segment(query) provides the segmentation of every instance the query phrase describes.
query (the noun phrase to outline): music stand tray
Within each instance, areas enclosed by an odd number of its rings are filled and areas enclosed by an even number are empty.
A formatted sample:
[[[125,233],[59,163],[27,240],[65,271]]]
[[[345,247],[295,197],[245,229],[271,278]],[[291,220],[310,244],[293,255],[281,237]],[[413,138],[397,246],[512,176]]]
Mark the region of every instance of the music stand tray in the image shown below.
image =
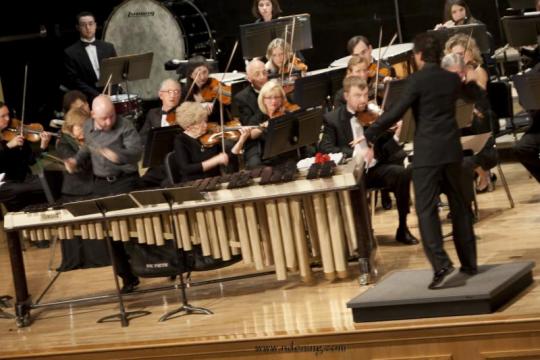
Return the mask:
[[[162,203],[172,204],[173,203],[182,203],[186,201],[199,200],[203,200],[204,198],[200,191],[196,187],[190,186],[183,187],[164,188],[135,191],[131,192],[130,194],[136,202],[143,206],[155,205]]]
[[[263,153],[263,160],[269,159],[276,156],[317,142],[322,124],[323,120],[323,112],[321,107],[306,110],[302,110],[273,119],[269,123],[267,131],[265,145]]]
[[[518,93],[519,101],[523,108],[528,111],[540,110],[540,73],[531,72],[526,74],[514,76],[512,80],[513,80],[515,86]]]
[[[538,35],[540,32],[540,13],[532,15],[514,16],[504,16],[501,20],[509,46],[516,47],[525,46],[539,43]]]
[[[271,21],[240,25],[240,42],[242,47],[242,51],[244,59],[250,59],[265,56],[268,44],[276,38],[281,38],[285,39],[286,29],[290,33],[292,30],[293,19],[296,18],[295,25],[295,31],[292,43],[292,51],[310,49],[313,47],[311,25],[311,19],[309,14],[299,14],[280,18]]]
[[[166,127],[152,128],[148,133],[144,149],[143,160],[143,167],[150,167],[162,165],[166,155],[174,149],[174,140],[177,134],[181,132],[180,126],[175,125]]]
[[[491,52],[491,48],[489,39],[487,35],[487,29],[485,24],[470,24],[466,25],[461,25],[447,28],[445,27],[435,30],[428,30],[428,33],[434,35],[440,42],[443,47],[449,38],[456,34],[461,33],[466,35],[470,35],[472,31],[472,36],[475,40],[482,54],[488,54]]]
[[[136,80],[147,79],[150,75],[153,59],[153,52],[141,54],[120,56],[104,59],[100,65],[100,78],[97,85],[102,87],[106,85],[112,74],[111,83],[113,85],[119,84],[125,81],[132,81]]]

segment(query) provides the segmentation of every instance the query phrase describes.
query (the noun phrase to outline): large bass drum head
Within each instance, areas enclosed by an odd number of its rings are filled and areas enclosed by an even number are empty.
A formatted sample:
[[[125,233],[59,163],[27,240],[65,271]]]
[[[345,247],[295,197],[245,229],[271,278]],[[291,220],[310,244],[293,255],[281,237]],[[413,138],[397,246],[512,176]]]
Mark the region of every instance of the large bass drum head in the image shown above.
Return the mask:
[[[152,67],[149,78],[144,80],[129,81],[129,92],[139,95],[142,99],[149,100],[157,98],[160,84],[163,80],[171,76],[169,72],[164,69],[164,63],[172,59],[185,59],[186,55],[185,41],[181,27],[172,13],[165,7],[156,1],[152,0],[127,0],[114,9],[105,26],[104,33],[104,40],[114,45],[118,55],[129,55],[154,52]]]

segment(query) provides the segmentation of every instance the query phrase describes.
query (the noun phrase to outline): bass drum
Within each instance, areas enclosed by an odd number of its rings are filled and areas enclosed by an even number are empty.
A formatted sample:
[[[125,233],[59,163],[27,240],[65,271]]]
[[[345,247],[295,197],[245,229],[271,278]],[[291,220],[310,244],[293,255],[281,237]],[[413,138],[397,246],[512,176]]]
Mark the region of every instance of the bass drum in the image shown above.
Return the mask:
[[[204,15],[190,0],[174,1],[169,1],[166,6],[155,0],[127,0],[115,8],[107,20],[104,30],[104,40],[110,42],[114,45],[118,55],[129,55],[153,52],[153,61],[149,79],[129,81],[129,92],[139,95],[143,100],[153,100],[157,98],[160,84],[164,79],[174,76],[171,72],[165,70],[164,64],[171,59],[186,59],[188,55],[195,53],[214,58],[214,38]]]

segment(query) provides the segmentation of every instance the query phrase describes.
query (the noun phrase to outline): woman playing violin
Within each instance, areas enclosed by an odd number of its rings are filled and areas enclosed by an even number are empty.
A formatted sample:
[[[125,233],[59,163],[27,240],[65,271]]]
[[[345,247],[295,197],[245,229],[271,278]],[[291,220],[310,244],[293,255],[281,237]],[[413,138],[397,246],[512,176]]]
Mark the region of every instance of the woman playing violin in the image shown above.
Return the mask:
[[[34,153],[28,141],[26,141],[24,135],[9,131],[9,135],[13,138],[8,141],[4,136],[6,130],[9,129],[13,122],[10,117],[8,105],[0,101],[0,131],[2,131],[2,135],[0,135],[0,173],[5,173],[4,183],[0,188],[0,198],[14,198],[8,201],[2,201],[9,211],[19,211],[27,205],[35,203],[45,202],[45,199],[42,187],[38,177],[31,174],[30,166],[36,162],[36,156],[47,149],[52,136],[46,132],[39,133],[40,143],[39,150]]]
[[[256,20],[255,22],[268,22],[276,18],[280,15],[282,11],[279,4],[278,0],[253,0],[252,7],[252,13]]]
[[[287,75],[290,73],[296,76],[302,76],[306,73],[308,68],[306,64],[302,62],[299,58],[295,56],[293,51],[291,50],[291,46],[283,38],[276,38],[270,42],[267,48],[266,57],[268,61],[266,62],[265,67],[270,78],[274,77],[278,77],[283,74]]]
[[[485,90],[487,89],[488,75],[486,70],[482,67],[483,61],[480,51],[475,39],[465,34],[456,34],[447,40],[445,47],[445,54],[453,53],[459,55],[463,58],[467,71],[475,71],[475,79],[478,85]]]
[[[175,139],[174,146],[174,155],[177,173],[176,176],[182,182],[220,175],[219,165],[228,165],[231,154],[238,155],[242,153],[243,145],[250,135],[250,130],[244,129],[239,130],[241,134],[238,140],[230,151],[223,152],[219,145],[209,148],[204,147],[199,140],[202,135],[206,134],[207,130],[208,113],[197,103],[193,102],[185,102],[176,109],[176,121],[184,131],[178,134]]]
[[[374,59],[372,55],[373,49],[371,43],[368,38],[362,35],[358,35],[353,37],[348,41],[347,45],[347,49],[350,55],[358,56],[364,58],[368,65],[368,81],[372,81],[377,75],[377,63]],[[387,77],[391,78],[395,76],[395,71],[390,65],[383,61],[379,62],[379,75],[380,81]]]

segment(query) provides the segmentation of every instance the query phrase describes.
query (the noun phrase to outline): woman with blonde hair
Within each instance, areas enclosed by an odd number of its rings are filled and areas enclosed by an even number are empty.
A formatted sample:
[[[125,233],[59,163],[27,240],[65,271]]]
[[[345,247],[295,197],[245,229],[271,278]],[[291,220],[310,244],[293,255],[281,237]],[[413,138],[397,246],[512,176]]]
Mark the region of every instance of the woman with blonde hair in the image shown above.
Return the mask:
[[[303,76],[307,71],[307,65],[302,62],[299,58],[295,56],[291,48],[291,45],[281,38],[276,38],[269,43],[266,54],[267,61],[265,67],[270,78],[279,76],[290,73],[295,76]]]

